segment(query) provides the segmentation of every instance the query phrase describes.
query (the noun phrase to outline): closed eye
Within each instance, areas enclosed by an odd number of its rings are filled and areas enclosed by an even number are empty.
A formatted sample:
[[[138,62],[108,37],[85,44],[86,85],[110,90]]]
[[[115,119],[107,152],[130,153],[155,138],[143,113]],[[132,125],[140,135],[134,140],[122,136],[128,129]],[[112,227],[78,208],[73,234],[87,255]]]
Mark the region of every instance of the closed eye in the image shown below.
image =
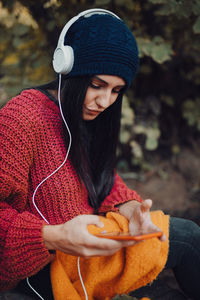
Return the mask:
[[[95,89],[99,89],[103,86],[97,85],[91,82],[90,84],[90,88],[91,87]]]
[[[104,86],[96,84],[92,82],[90,83],[90,87],[91,87],[95,89],[99,89],[103,87],[104,87]],[[112,91],[112,93],[117,93],[118,94],[123,91],[123,87],[118,87],[120,88],[114,88]]]
[[[113,89],[112,92],[115,93],[120,94],[123,90],[123,88],[119,88],[121,89]]]
[[[108,87],[109,89],[109,83],[98,76],[94,76],[91,80],[89,86],[94,89],[99,90],[99,89]],[[113,93],[119,94],[119,93],[123,92],[124,88],[125,90],[125,86],[124,84],[120,85],[122,84],[118,85],[117,85],[113,87],[112,92]]]

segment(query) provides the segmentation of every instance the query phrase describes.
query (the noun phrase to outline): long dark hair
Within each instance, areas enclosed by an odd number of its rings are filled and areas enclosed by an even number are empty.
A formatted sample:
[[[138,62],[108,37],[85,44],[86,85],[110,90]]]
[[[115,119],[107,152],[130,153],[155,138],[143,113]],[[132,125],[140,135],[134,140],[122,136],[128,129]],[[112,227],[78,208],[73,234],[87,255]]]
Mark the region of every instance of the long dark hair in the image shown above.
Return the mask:
[[[82,117],[82,109],[87,89],[91,82],[91,77],[87,76],[79,76],[66,79],[62,81],[62,92],[61,90],[62,107],[64,115],[72,135],[72,143],[70,153],[70,159],[78,175],[80,181],[83,181],[86,187],[88,194],[88,199],[89,203],[93,208],[96,213],[101,204],[101,203],[110,192],[114,182],[114,171],[116,160],[116,151],[120,127],[122,97],[122,93],[119,94],[117,100],[108,108],[92,121],[85,121]],[[55,89],[57,84],[55,82],[45,86],[46,89]],[[68,135],[65,127],[66,137],[68,140]]]

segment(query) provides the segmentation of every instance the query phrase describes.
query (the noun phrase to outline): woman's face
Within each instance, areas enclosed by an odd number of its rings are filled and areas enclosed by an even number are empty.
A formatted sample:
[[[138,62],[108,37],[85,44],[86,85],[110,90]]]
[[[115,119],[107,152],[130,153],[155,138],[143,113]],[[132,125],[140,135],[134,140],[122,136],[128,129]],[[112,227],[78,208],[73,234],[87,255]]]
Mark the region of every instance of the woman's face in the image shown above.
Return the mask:
[[[117,76],[109,75],[95,75],[91,80],[91,82],[87,90],[85,98],[83,105],[83,119],[86,120],[93,120],[102,112],[115,102],[120,92],[125,86],[125,81],[121,78]]]

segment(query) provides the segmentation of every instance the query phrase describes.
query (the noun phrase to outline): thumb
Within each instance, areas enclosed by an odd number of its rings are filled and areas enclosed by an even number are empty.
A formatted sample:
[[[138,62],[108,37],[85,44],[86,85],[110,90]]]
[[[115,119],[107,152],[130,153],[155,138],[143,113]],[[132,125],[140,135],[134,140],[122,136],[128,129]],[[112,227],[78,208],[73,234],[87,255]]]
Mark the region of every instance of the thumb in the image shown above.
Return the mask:
[[[148,212],[151,208],[152,204],[152,200],[151,199],[147,199],[142,202],[140,207],[142,212]]]

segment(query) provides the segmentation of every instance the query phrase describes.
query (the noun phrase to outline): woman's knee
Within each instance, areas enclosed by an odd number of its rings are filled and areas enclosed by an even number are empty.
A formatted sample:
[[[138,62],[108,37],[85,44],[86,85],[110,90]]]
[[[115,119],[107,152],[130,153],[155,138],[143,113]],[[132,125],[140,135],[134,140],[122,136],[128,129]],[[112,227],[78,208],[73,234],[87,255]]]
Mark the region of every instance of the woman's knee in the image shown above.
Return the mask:
[[[175,241],[179,242],[193,244],[194,242],[196,246],[199,245],[199,250],[200,248],[200,228],[196,223],[191,220],[189,220],[181,218],[171,217],[170,220],[170,235],[169,237],[170,241]]]
[[[166,268],[172,268],[185,262],[189,259],[190,260],[195,260],[200,262],[200,227],[195,223],[193,221],[181,218],[170,217],[169,243],[169,252],[168,259],[166,264]]]

